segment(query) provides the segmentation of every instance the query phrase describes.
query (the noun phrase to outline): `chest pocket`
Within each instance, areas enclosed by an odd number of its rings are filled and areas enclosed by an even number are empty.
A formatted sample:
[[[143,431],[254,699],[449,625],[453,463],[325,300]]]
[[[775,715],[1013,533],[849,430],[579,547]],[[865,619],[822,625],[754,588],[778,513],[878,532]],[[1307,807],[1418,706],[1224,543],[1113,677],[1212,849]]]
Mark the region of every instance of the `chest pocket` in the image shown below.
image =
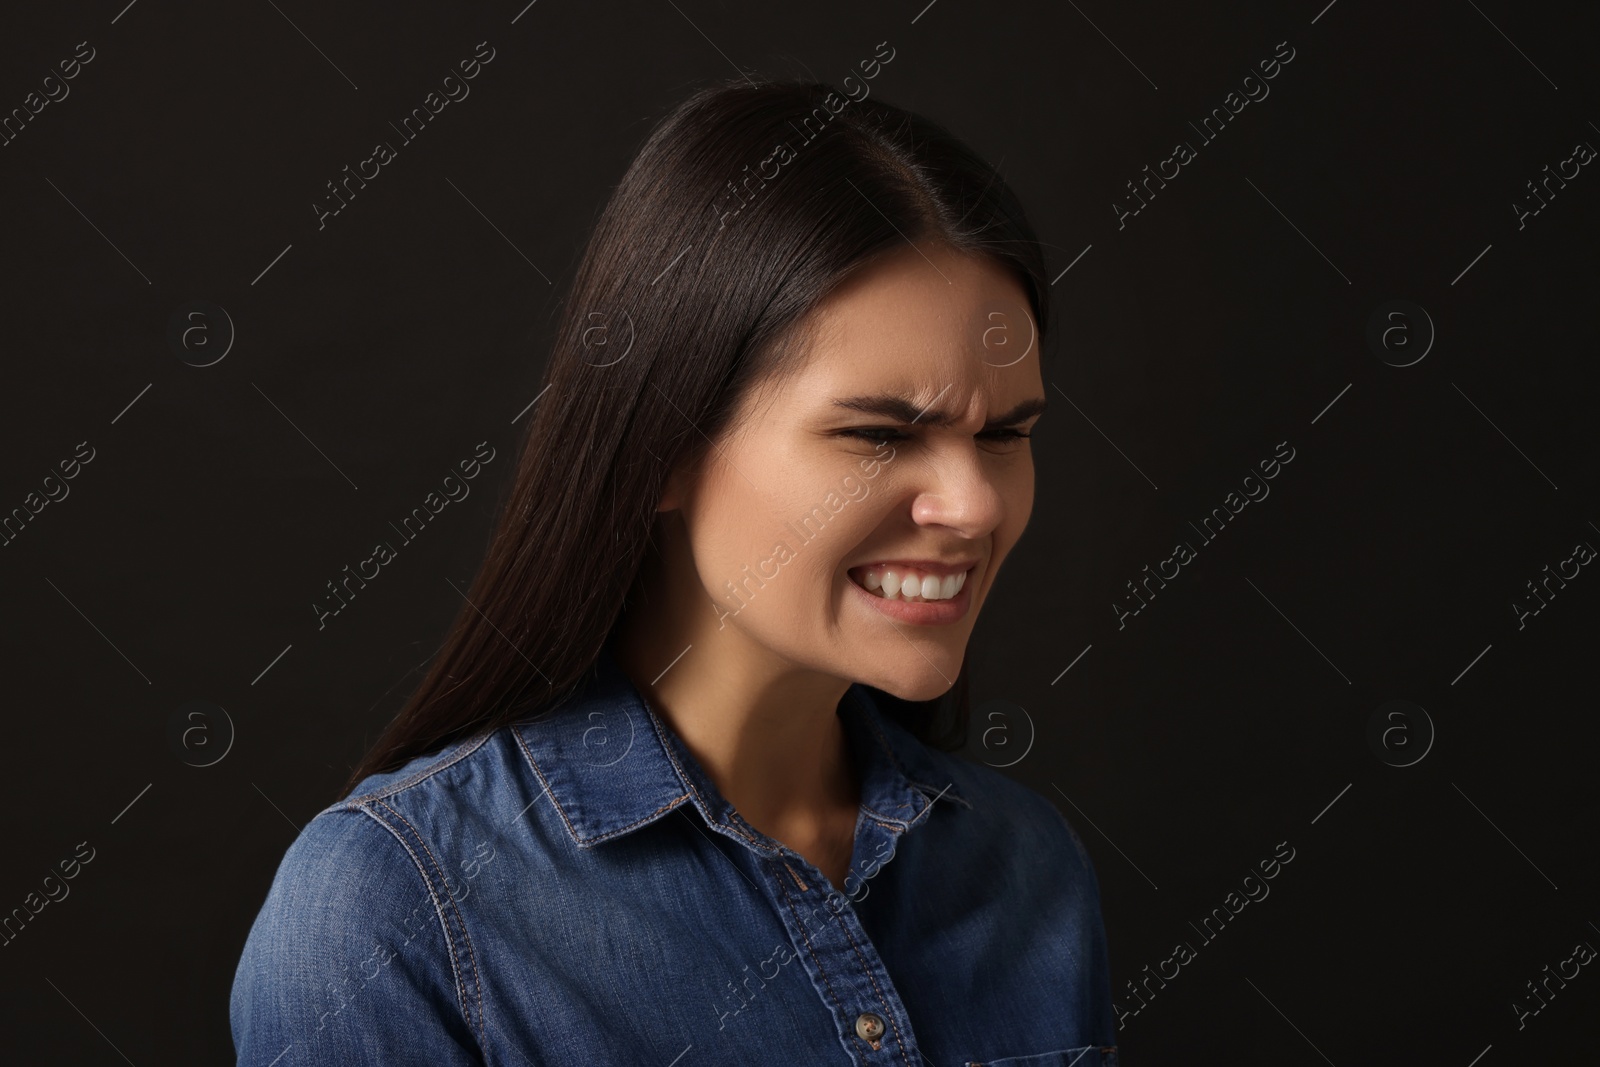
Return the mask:
[[[968,1061],[963,1067],[1119,1067],[1117,1046],[1091,1046],[1079,1048],[1047,1052],[1030,1055],[978,1061]]]

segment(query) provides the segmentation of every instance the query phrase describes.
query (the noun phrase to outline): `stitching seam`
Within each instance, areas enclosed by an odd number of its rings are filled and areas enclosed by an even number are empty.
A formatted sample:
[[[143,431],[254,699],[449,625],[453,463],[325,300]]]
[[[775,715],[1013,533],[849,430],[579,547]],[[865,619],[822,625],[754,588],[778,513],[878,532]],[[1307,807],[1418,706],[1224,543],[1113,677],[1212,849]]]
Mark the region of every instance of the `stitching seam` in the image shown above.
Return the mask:
[[[345,803],[356,804],[366,800],[385,800],[429,777],[451,766],[475,752],[493,737],[494,731],[479,735],[471,744],[457,742],[462,746],[456,754],[443,762],[428,766],[414,773],[411,777],[391,786],[385,791],[364,794],[349,798]]]
[[[801,891],[808,891],[808,886],[803,882],[798,874],[787,861],[783,861],[783,865],[788,871]]]
[[[592,844],[627,832],[640,825],[648,822],[677,806],[690,797],[687,793],[674,798],[648,814],[628,824],[595,836],[586,838],[580,835],[562,807],[546,776],[520,734],[513,730],[513,735],[543,786],[544,792],[551,796],[552,801],[573,840],[581,845]]]
[[[458,904],[452,894],[450,898],[450,905],[461,934],[473,972],[473,993],[477,1000],[479,1016],[478,1031],[480,1044],[486,1043],[486,1035],[484,1031],[484,1010],[482,996],[482,981],[477,968],[473,946]],[[406,825],[426,853],[429,859],[448,885],[448,877],[425,841],[417,830],[399,811],[388,804],[386,800],[377,800],[380,804]],[[471,1026],[470,1013],[463,1003],[463,1010]]]
[[[368,806],[352,809],[363,812],[393,835],[405,849],[424,880],[424,884],[435,907],[436,915],[446,942],[447,952],[458,997],[458,1007],[470,1029],[471,1024],[461,974],[457,965],[454,944],[449,924],[445,917],[432,881],[424,865],[403,835]]]
[[[842,913],[839,917],[841,929],[849,940],[852,948],[871,982],[888,1017],[890,1024],[894,1028],[897,1041],[899,1045],[903,1062],[910,1067],[910,1062],[907,1054],[905,1038],[900,1034],[894,1011],[885,998],[870,964],[863,955]]]
[[[846,1014],[834,990],[828,975],[816,953],[804,924],[799,920],[791,894],[786,885],[780,879],[778,884],[783,889],[785,901],[789,908],[818,972],[822,977],[836,1012],[836,1019],[841,1018]]]
[[[653,711],[646,708],[663,750],[673,766],[680,779],[693,796],[702,811],[709,811],[710,807],[678,760],[668,739],[661,735],[661,727]],[[735,833],[751,847],[769,855],[780,855],[779,851],[752,837],[732,822],[716,822],[708,820],[710,825],[723,827]]]

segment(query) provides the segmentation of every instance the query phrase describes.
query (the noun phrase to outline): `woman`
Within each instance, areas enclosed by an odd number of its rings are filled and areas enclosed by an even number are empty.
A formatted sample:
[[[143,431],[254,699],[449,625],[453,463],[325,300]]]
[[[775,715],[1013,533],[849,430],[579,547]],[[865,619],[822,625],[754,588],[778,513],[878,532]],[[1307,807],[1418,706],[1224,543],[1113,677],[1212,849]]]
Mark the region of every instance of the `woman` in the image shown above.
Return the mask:
[[[344,798],[318,814],[288,850],[242,953],[230,1013],[240,1063],[601,1064],[1115,1064],[1109,978],[1096,878],[1081,841],[1051,802],[1002,775],[933,746],[943,703],[965,724],[964,651],[978,612],[1032,511],[1034,471],[1027,436],[1045,404],[1037,352],[1048,294],[1040,248],[1013,194],[989,167],[935,124],[883,103],[813,86],[737,82],[700,90],[657,125],[609,201],[580,265],[512,489],[467,602],[419,690],[352,776]]]

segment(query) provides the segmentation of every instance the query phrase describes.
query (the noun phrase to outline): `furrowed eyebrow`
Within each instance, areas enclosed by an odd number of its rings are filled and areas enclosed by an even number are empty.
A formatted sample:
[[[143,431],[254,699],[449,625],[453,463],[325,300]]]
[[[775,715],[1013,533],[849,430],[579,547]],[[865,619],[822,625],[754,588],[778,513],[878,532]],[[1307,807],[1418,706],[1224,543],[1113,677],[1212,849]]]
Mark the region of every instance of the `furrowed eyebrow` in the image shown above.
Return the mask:
[[[938,427],[947,427],[957,422],[959,417],[954,413],[936,410],[926,410],[906,398],[887,394],[834,399],[833,404],[837,408],[883,417],[892,421],[908,424],[914,423]],[[1046,399],[1040,396],[1022,401],[1008,411],[985,423],[984,430],[1014,426],[1045,411]]]

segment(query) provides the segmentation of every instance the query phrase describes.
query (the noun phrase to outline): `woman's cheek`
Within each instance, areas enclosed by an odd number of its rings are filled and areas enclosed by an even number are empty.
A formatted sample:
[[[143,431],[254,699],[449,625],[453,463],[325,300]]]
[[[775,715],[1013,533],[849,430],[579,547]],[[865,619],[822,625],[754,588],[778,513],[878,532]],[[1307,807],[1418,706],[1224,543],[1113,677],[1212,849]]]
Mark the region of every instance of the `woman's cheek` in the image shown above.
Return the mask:
[[[1024,471],[1020,479],[1019,493],[1020,501],[1019,514],[1020,524],[1025,526],[1030,517],[1036,494],[1036,480],[1034,463],[1030,452],[1023,463]]]

